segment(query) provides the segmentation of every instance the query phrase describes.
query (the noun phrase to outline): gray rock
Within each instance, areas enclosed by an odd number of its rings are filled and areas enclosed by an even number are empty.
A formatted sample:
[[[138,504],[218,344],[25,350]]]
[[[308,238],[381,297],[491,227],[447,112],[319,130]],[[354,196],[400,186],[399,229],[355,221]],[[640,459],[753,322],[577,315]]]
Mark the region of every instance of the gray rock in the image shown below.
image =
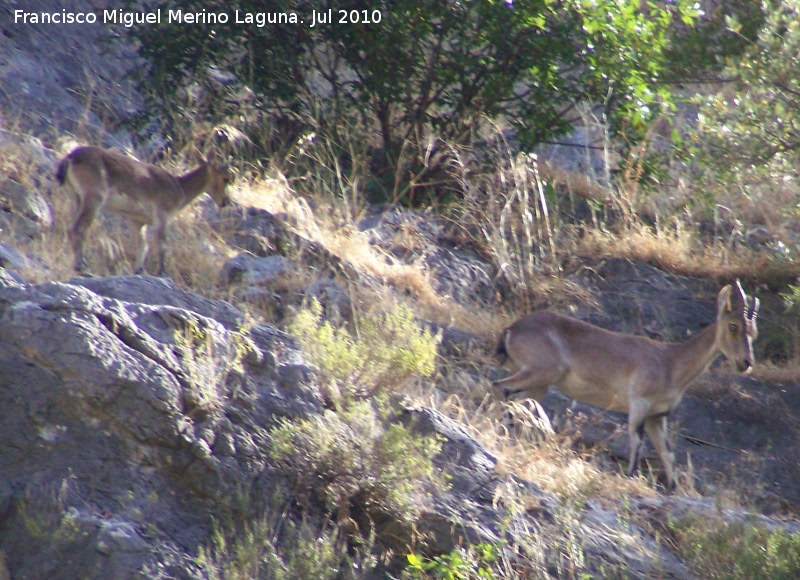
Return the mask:
[[[0,267],[5,268],[10,268],[16,270],[20,270],[25,268],[28,266],[29,262],[27,258],[15,249],[0,242]],[[14,275],[9,272],[8,275]]]
[[[15,578],[113,577],[196,577],[192,554],[210,539],[212,508],[220,498],[234,497],[238,490],[266,484],[260,477],[268,466],[266,433],[278,418],[320,412],[323,403],[311,372],[295,349],[291,338],[278,330],[258,324],[244,337],[243,316],[228,304],[198,297],[176,289],[170,282],[152,278],[77,279],[67,283],[27,284],[2,273],[0,277],[0,398],[3,402],[0,455],[0,544]],[[162,570],[155,576],[146,571]]]
[[[10,14],[12,8],[22,8],[26,11],[55,13],[63,10],[81,12],[87,9],[86,4],[56,2],[52,0],[30,0],[23,6],[13,5],[7,9],[9,14],[3,25],[3,41],[0,45],[0,83],[5,88],[0,93],[0,108],[3,112],[4,125],[12,125],[27,133],[54,139],[63,137],[64,132],[107,137],[107,144],[118,144],[128,142],[124,130],[119,128],[124,120],[130,120],[143,105],[142,100],[134,88],[134,81],[129,74],[139,62],[131,46],[124,42],[113,27],[98,24],[72,25],[33,25],[14,21]],[[117,126],[116,138],[107,134],[106,126]],[[104,6],[111,9],[117,6]]]
[[[7,180],[0,185],[0,206],[4,211],[25,219],[40,228],[53,228],[54,218],[50,206],[38,192],[30,189],[12,180]]]
[[[459,547],[464,540],[473,544],[505,545],[505,558],[512,562],[522,553],[526,555],[525,567],[540,567],[540,574],[553,573],[560,575],[558,568],[558,554],[548,554],[546,548],[537,544],[536,536],[561,536],[569,526],[568,535],[581,547],[586,557],[584,572],[596,576],[606,575],[610,566],[634,577],[691,579],[690,569],[653,539],[648,531],[631,523],[618,520],[616,513],[595,502],[590,502],[573,515],[567,515],[571,509],[556,498],[528,482],[501,476],[496,471],[497,459],[459,425],[431,408],[414,407],[406,409],[403,420],[421,434],[438,434],[444,441],[442,450],[436,461],[437,465],[451,475],[451,490],[435,499],[416,524],[416,532],[428,539],[424,549],[431,555],[445,554]],[[517,494],[529,504],[538,503],[537,510],[520,511],[510,500]]]
[[[431,273],[437,293],[448,296],[461,305],[494,304],[501,289],[498,285],[497,269],[469,245],[466,239],[458,240],[448,232],[448,223],[439,217],[393,207],[383,207],[371,212],[365,216],[359,224],[359,228],[368,234],[370,243],[382,249],[399,261],[408,264],[423,263]]]
[[[303,290],[303,296],[307,299],[314,299],[318,301],[323,309],[323,317],[334,324],[342,322],[352,322],[354,314],[350,297],[344,289],[334,281],[329,279],[319,279],[314,282]]]
[[[245,254],[240,254],[224,264],[220,276],[223,284],[236,284],[252,286],[267,286],[273,284],[279,280],[281,276],[298,268],[291,260],[278,255],[263,257],[252,256]]]

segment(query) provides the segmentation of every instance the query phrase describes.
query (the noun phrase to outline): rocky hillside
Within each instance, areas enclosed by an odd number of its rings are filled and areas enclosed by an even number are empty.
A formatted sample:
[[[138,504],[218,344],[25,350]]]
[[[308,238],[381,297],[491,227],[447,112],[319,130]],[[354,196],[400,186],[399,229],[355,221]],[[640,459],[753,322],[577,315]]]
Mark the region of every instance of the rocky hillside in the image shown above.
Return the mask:
[[[212,567],[199,556],[211,545],[219,522],[242,509],[277,510],[267,499],[293,484],[271,454],[273,428],[283,420],[325,416],[328,398],[292,336],[265,322],[254,323],[231,303],[183,291],[168,279],[139,276],[80,278],[30,285],[7,261],[0,287],[0,391],[4,404],[0,538],[7,575],[13,578],[136,577],[159,578],[207,578]],[[420,501],[413,531],[398,513],[374,519],[373,541],[380,553],[401,555],[411,548],[428,555],[447,554],[464,542],[496,546],[515,546],[522,563],[508,564],[558,576],[574,572],[684,578],[694,574],[659,538],[664,529],[688,514],[750,522],[754,515],[732,507],[719,511],[720,494],[745,485],[744,492],[768,513],[780,513],[800,502],[797,468],[800,449],[796,425],[800,388],[771,389],[751,381],[688,398],[679,409],[677,448],[683,491],[673,496],[640,492],[629,495],[623,507],[588,489],[570,492],[572,504],[499,466],[497,454],[478,441],[469,421],[462,425],[432,408],[397,401],[389,419],[424,434],[437,433],[443,443],[434,464],[450,476],[448,488]],[[647,319],[659,333],[670,334],[710,319],[713,303],[693,305],[704,284],[663,274],[650,266],[611,261],[587,275],[597,286],[610,320]],[[569,403],[553,392],[545,402],[566,446],[597,457],[591,462],[617,479],[615,462],[628,454],[623,419]],[[288,268],[313,266],[312,258],[263,257],[233,258],[226,272],[236,295],[252,296],[271,287],[281,271],[265,266],[283,260]],[[448,365],[469,368],[469,334],[448,327],[440,347]],[[442,291],[459,278],[461,290],[475,282],[456,275],[468,252],[439,246]],[[329,307],[345,293],[333,282],[317,281],[313,286],[327,290],[319,295]],[[322,517],[318,510],[298,505],[283,512],[285,518]],[[372,569],[375,578],[397,573],[397,559]],[[581,552],[581,565],[571,561],[563,527]],[[760,518],[764,525],[796,529],[794,521]],[[544,543],[532,554],[531,534]],[[262,211],[262,222],[276,218]],[[246,508],[238,504],[246,489]],[[445,379],[441,388],[456,388]],[[537,444],[527,441],[529,454]]]
[[[87,7],[87,3],[77,0],[54,2],[50,0],[32,0],[23,6],[10,2],[0,7],[0,29],[3,39],[0,49],[0,82],[3,86],[0,96],[0,130],[19,132],[37,137],[46,143],[54,143],[68,134],[108,145],[125,146],[130,144],[130,138],[123,127],[144,105],[128,76],[136,63],[135,52],[119,41],[120,31],[101,25],[80,25],[26,24],[15,11],[37,13],[84,12]],[[124,2],[111,1],[93,6],[98,11],[122,6]]]
[[[252,503],[273,496],[278,488],[291,485],[270,454],[270,431],[283,420],[325,415],[327,397],[292,336],[266,323],[254,323],[231,303],[186,292],[167,279],[138,276],[80,278],[36,284],[27,283],[14,263],[6,260],[0,293],[1,386],[6,418],[0,458],[4,475],[0,539],[10,577],[207,577],[210,566],[198,556],[212,543],[217,523],[234,512],[243,489]],[[581,507],[566,507],[565,499],[499,467],[497,454],[476,439],[470,420],[462,425],[432,408],[397,402],[390,421],[408,424],[421,433],[439,433],[444,444],[434,463],[450,476],[450,488],[420,502],[413,535],[399,515],[375,523],[374,542],[382,553],[402,554],[413,544],[422,554],[447,554],[463,542],[530,547],[530,534],[562,538],[522,560],[533,570],[560,575],[575,565],[561,543],[565,524],[571,538],[581,546],[581,570],[600,574],[611,570],[650,577],[690,577],[693,571],[659,540],[660,531],[687,514],[704,513],[727,522],[748,521],[754,516],[733,507],[719,512],[720,493],[742,492],[768,513],[780,513],[800,500],[797,472],[797,386],[772,389],[753,382],[715,387],[685,401],[679,409],[677,445],[683,492],[671,497],[638,492],[626,498],[625,512],[588,489],[572,491]],[[222,281],[244,305],[270,295],[274,303],[289,307],[293,297],[275,290],[276,281],[296,268],[317,268],[319,278],[300,294],[318,297],[330,312],[349,313],[349,298],[334,278],[342,272],[370,287],[381,282],[359,274],[266,211],[230,211],[227,229],[241,245],[259,239],[287,254],[252,251],[232,258],[222,271]],[[607,326],[630,330],[638,320],[648,321],[645,330],[669,338],[711,320],[713,291],[707,283],[667,275],[649,266],[611,260],[582,273],[585,284],[597,287],[602,309],[575,313]],[[545,402],[563,441],[611,475],[628,452],[623,418],[573,405],[553,392]],[[428,238],[439,268],[436,289],[457,296],[490,281],[491,266],[470,250],[452,247]],[[473,368],[482,339],[452,327],[443,329],[442,362],[447,371]],[[396,229],[400,221],[436,230],[434,222],[401,211],[362,222],[371,239],[400,253]],[[373,570],[377,578],[396,572],[397,560]],[[765,525],[795,527],[791,521],[762,519]],[[297,507],[283,515],[301,519],[308,508]],[[456,384],[444,379],[439,388],[452,391]],[[501,373],[490,365],[480,373]],[[715,384],[731,384],[723,375]]]

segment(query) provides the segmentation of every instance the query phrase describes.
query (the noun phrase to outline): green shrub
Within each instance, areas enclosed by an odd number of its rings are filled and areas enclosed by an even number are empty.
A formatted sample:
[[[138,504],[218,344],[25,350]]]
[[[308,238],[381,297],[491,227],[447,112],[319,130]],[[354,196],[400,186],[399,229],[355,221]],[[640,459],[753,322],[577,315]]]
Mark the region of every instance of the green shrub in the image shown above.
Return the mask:
[[[342,569],[353,566],[353,558],[346,551],[337,531],[328,527],[318,531],[305,523],[298,524],[269,513],[266,517],[254,518],[238,530],[233,526],[215,524],[214,532],[209,545],[201,547],[195,562],[209,580],[248,580],[256,578],[271,580],[293,580],[301,578],[325,580],[343,578]]]
[[[690,202],[708,217],[733,223],[744,219],[765,225],[772,231],[796,228],[799,214],[796,196],[796,181],[800,147],[800,75],[797,68],[800,63],[800,0],[779,0],[762,3],[763,18],[758,19],[761,25],[754,42],[749,42],[740,58],[729,60],[721,76],[729,80],[709,96],[700,94],[696,99],[700,105],[698,122],[683,145],[686,161],[701,170],[696,173],[699,180],[691,190],[704,193],[690,198]],[[784,240],[774,243],[775,257],[781,259],[796,259],[797,245]],[[726,23],[731,32],[740,37],[743,28],[751,29],[752,23],[729,17]]]
[[[174,331],[175,353],[179,356],[184,380],[184,402],[188,414],[217,412],[222,407],[227,396],[227,383],[230,373],[243,373],[243,361],[252,350],[253,346],[249,338],[249,323],[238,331],[225,334],[213,332],[198,320],[189,318],[181,321],[180,327]]]
[[[787,580],[800,577],[800,534],[792,534],[780,529],[771,529],[758,523],[738,522],[733,523],[690,516],[672,523],[670,527],[677,540],[678,551],[695,569],[699,577],[711,579],[720,578]]]
[[[678,0],[667,6],[652,0],[640,4],[613,0],[538,0],[450,2],[423,0],[381,0],[368,4],[344,0],[333,11],[337,21],[343,14],[358,18],[353,24],[313,26],[294,24],[255,26],[162,24],[154,27],[131,27],[130,32],[146,65],[141,71],[150,87],[148,111],[166,111],[162,120],[171,136],[180,136],[187,125],[200,122],[217,127],[217,134],[239,135],[252,146],[251,159],[285,151],[307,134],[329,135],[343,165],[352,163],[349,150],[338,138],[356,114],[367,131],[361,139],[375,149],[369,164],[371,175],[384,184],[379,199],[420,203],[425,183],[438,182],[426,192],[441,201],[451,193],[438,179],[448,164],[450,145],[471,146],[479,138],[485,119],[503,119],[513,127],[517,140],[529,150],[568,132],[581,118],[575,114],[575,103],[592,102],[628,139],[670,101],[667,86],[660,80],[670,63],[664,56],[672,43],[671,32],[678,22],[692,23],[697,14],[693,0]],[[273,12],[296,13],[310,18],[308,1],[286,0],[280,3],[241,0],[235,6],[244,13],[263,14],[265,5],[281,6]],[[201,0],[185,0],[180,7],[187,13],[206,11],[207,3]],[[169,3],[159,0],[154,5],[165,7]]]
[[[453,551],[447,554],[429,559],[425,559],[414,553],[407,555],[408,566],[404,577],[416,580],[424,580],[430,578],[437,578],[449,580],[471,580],[475,579],[488,580],[493,580],[499,577],[493,572],[493,565],[499,560],[499,548],[495,545],[482,543]]]
[[[415,434],[394,419],[387,394],[409,380],[433,374],[436,355],[436,338],[418,326],[410,309],[401,306],[387,313],[364,318],[358,322],[359,333],[352,334],[321,319],[322,309],[316,301],[297,315],[288,331],[296,337],[307,357],[319,370],[319,380],[328,386],[334,409],[306,418],[282,420],[270,433],[270,454],[278,471],[294,482],[298,502],[320,505],[340,522],[352,519],[363,534],[377,515],[389,515],[392,519],[409,523],[413,521],[420,501],[428,491],[444,489],[444,479],[432,465],[432,457],[440,451],[441,443],[435,439]]]
[[[384,314],[364,318],[359,323],[359,333],[356,337],[343,328],[335,328],[328,322],[322,320],[322,308],[316,300],[310,306],[299,313],[288,329],[289,333],[296,337],[306,355],[320,370],[320,380],[330,383],[346,398],[374,395],[399,386],[411,378],[430,376],[434,371],[437,352],[437,338],[428,331],[419,327],[410,308],[402,305]]]
[[[414,434],[401,424],[387,424],[374,405],[368,401],[353,402],[346,410],[338,413],[331,411],[302,420],[284,420],[270,432],[271,446],[270,453],[279,471],[294,481],[299,494],[307,495],[343,520],[351,515],[351,507],[357,505],[358,514],[371,518],[379,513],[387,513],[397,520],[413,521],[417,505],[427,491],[444,488],[444,481],[434,468],[431,459],[440,450],[441,444],[435,439]]]
[[[794,175],[800,141],[800,129],[796,121],[800,108],[800,76],[798,72],[800,41],[800,2],[796,0],[780,0],[763,3],[764,21],[755,41],[750,43],[740,59],[730,62],[723,75],[733,81],[703,102],[695,141],[706,146],[693,150],[701,161],[708,163],[723,176],[733,182],[742,181],[741,172],[749,173],[748,178],[764,177],[773,180],[775,175]],[[732,32],[738,32],[744,26],[734,18],[730,18],[727,24]]]

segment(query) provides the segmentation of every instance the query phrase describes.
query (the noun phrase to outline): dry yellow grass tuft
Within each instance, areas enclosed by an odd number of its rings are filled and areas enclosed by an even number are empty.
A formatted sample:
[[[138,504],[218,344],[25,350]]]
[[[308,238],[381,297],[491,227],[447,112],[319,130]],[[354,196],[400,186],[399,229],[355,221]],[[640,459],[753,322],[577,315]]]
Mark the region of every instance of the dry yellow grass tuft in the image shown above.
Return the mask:
[[[584,500],[588,498],[601,498],[611,502],[627,497],[652,497],[656,495],[655,487],[643,476],[629,477],[623,474],[610,474],[603,471],[594,464],[591,456],[580,456],[569,448],[568,441],[556,436],[534,448],[519,445],[507,444],[503,447],[504,468],[525,479],[534,482],[543,489],[565,500]]]
[[[768,361],[762,362],[756,365],[751,375],[753,379],[772,385],[782,385],[780,384],[794,385],[800,383],[800,360],[793,359],[780,364],[773,363]]]
[[[778,264],[765,252],[738,245],[724,244],[720,242],[708,244],[701,243],[692,231],[677,225],[669,231],[663,229],[655,230],[648,226],[637,224],[614,233],[596,229],[587,230],[582,239],[577,243],[576,252],[581,257],[612,257],[642,261],[671,272],[697,277],[722,278],[764,279],[770,276],[791,276],[798,271],[798,265],[790,262]]]
[[[202,216],[198,208],[192,208],[178,216],[170,226],[168,237],[167,266],[173,277],[186,287],[206,295],[214,295],[217,291],[220,270],[226,261],[234,256],[235,252],[224,240],[224,234],[214,230]]]

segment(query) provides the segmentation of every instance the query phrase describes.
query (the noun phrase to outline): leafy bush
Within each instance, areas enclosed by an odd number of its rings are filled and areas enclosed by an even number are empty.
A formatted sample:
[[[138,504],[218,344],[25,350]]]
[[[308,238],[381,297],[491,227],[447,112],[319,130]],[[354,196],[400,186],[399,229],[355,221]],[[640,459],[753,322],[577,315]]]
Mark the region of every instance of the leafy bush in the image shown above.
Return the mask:
[[[756,40],[743,54],[741,59],[731,62],[724,72],[725,77],[734,80],[703,103],[697,140],[705,147],[694,150],[723,176],[734,178],[743,171],[765,170],[769,167],[794,174],[800,142],[800,73],[800,0],[781,0],[764,4],[765,20]],[[732,17],[727,24],[735,34],[741,29],[742,25]]]
[[[270,433],[271,445],[270,454],[278,470],[294,482],[300,503],[313,502],[336,516],[339,522],[354,521],[362,533],[367,533],[375,516],[380,513],[405,522],[413,521],[417,506],[428,491],[444,489],[444,480],[430,461],[442,445],[435,439],[418,435],[393,420],[387,394],[389,387],[397,387],[410,378],[429,375],[433,372],[436,353],[436,338],[417,325],[408,307],[399,307],[388,313],[365,318],[358,325],[361,332],[356,336],[321,319],[321,306],[314,301],[309,308],[300,312],[288,330],[298,339],[307,356],[319,369],[320,379],[328,382],[335,397],[335,409],[307,418],[281,421]]]
[[[430,578],[439,578],[447,580],[471,580],[475,579],[492,580],[499,578],[494,572],[492,567],[499,558],[499,550],[497,546],[490,544],[482,543],[463,549],[454,550],[450,553],[430,559],[425,559],[416,554],[408,554],[407,559],[409,564],[404,577],[416,580],[424,580]]]
[[[297,524],[279,514],[267,514],[266,516],[253,518],[238,529],[231,523],[224,525],[215,523],[213,536],[209,545],[200,547],[195,563],[209,580],[249,580],[257,578],[268,580],[294,580],[300,578],[312,578],[322,580],[342,578],[342,568],[352,567],[354,560],[363,565],[358,555],[354,558],[345,551],[337,530],[326,527],[321,530],[314,529],[305,522]]]
[[[712,95],[698,98],[700,107],[699,121],[683,148],[693,167],[702,169],[699,199],[707,213],[713,212],[716,221],[718,212],[738,229],[742,221],[766,224],[774,233],[782,227],[797,228],[799,213],[797,202],[798,154],[800,143],[800,0],[780,0],[762,3],[764,18],[756,40],[752,42],[738,59],[731,59],[723,72],[726,82]],[[795,244],[780,242],[774,248],[779,258],[796,258],[798,249]],[[745,25],[731,16],[727,22],[730,32],[738,36]]]
[[[720,75],[726,64],[739,59],[743,53],[755,40],[764,22],[764,13],[762,4],[751,0],[727,0],[713,4],[703,3],[704,12],[701,18],[696,20],[693,26],[678,26],[673,32],[673,41],[667,51],[668,70],[664,75],[668,83],[705,82],[719,82],[724,76]],[[741,23],[734,32],[728,27],[732,20]]]

